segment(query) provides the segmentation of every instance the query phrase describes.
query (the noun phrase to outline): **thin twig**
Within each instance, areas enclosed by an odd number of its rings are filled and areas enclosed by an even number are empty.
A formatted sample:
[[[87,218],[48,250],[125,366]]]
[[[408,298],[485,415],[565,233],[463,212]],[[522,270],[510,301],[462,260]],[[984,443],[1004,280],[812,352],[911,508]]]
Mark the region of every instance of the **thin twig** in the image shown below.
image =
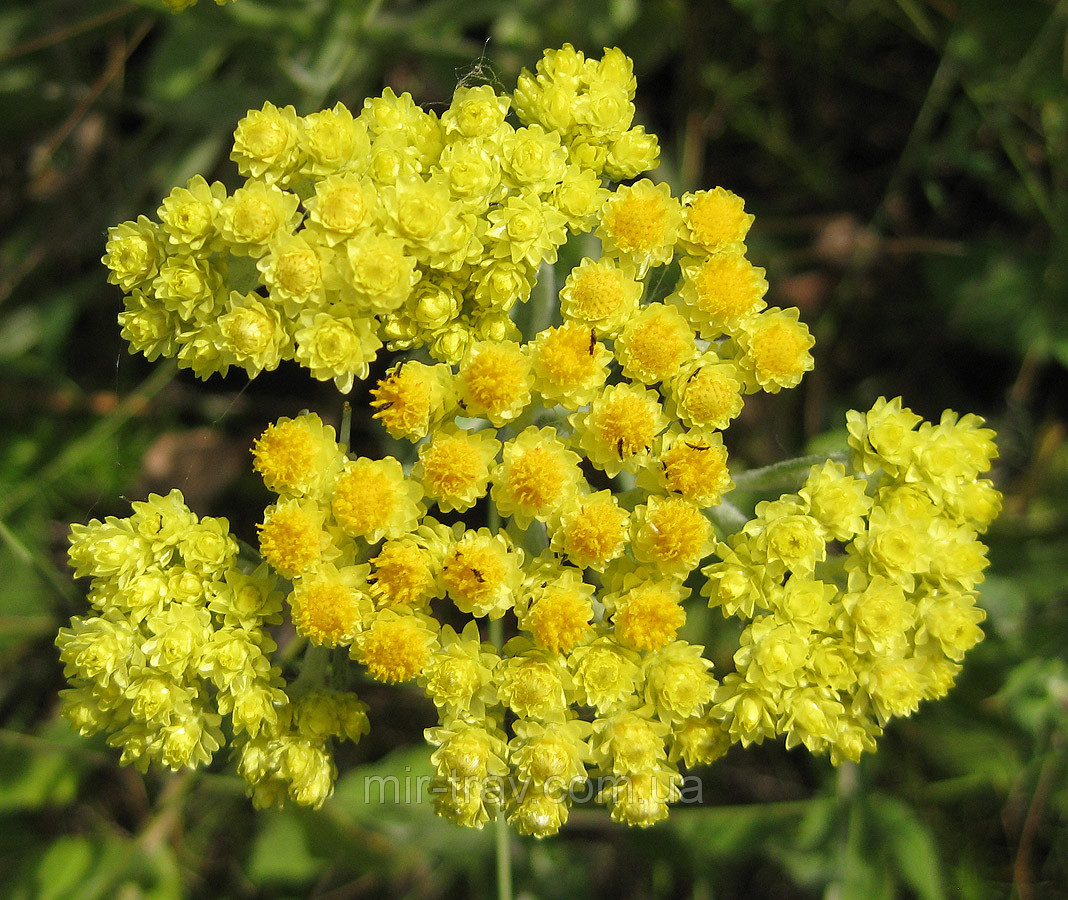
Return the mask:
[[[0,55],[0,64],[6,63],[13,59],[65,41],[73,37],[101,26],[128,14],[138,8],[129,4],[124,4],[60,29],[24,42],[12,48],[4,54]]]

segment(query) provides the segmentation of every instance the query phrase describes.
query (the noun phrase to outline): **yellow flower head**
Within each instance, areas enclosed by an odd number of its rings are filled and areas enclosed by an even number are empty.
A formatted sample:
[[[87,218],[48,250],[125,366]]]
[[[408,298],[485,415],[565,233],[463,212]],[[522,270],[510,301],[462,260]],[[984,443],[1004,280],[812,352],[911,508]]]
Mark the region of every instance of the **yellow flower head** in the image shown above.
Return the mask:
[[[620,507],[612,491],[603,491],[575,496],[564,505],[555,521],[550,524],[551,548],[554,552],[564,555],[578,568],[603,571],[606,565],[624,552],[629,538],[629,513]]]
[[[611,781],[598,795],[598,800],[608,804],[612,820],[640,827],[647,827],[665,819],[669,813],[669,804],[677,800],[681,795],[679,788],[682,778],[672,767],[666,765],[650,771],[635,771],[618,780]]]
[[[220,236],[228,243],[231,254],[258,257],[263,255],[272,241],[280,232],[291,230],[298,217],[297,209],[299,201],[296,195],[282,190],[275,185],[260,181],[250,181],[220,203],[217,220]]]
[[[365,229],[345,242],[345,256],[339,257],[346,292],[350,292],[354,303],[361,312],[387,313],[400,307],[408,297],[419,278],[415,257],[408,254],[405,242],[398,238]]]
[[[140,216],[136,222],[128,222],[109,228],[105,254],[101,260],[109,270],[108,281],[127,291],[146,285],[156,276],[161,262],[165,255],[161,242],[161,228],[144,216]]]
[[[457,384],[460,404],[468,415],[485,416],[494,426],[499,427],[519,416],[529,403],[533,379],[530,360],[520,345],[509,341],[499,343],[479,342],[472,346],[459,370]]]
[[[800,497],[808,502],[809,512],[836,540],[845,541],[864,530],[866,517],[871,509],[873,501],[866,493],[867,485],[865,480],[846,474],[845,466],[840,463],[829,461],[818,467],[813,467],[804,486],[799,493]]]
[[[187,181],[185,188],[175,188],[163,200],[157,212],[169,245],[188,251],[197,251],[209,244],[216,235],[214,224],[217,211],[226,194],[225,186],[217,182],[209,183],[199,174]]]
[[[646,504],[636,507],[632,519],[632,547],[635,558],[640,562],[649,563],[665,574],[682,576],[696,567],[711,550],[713,534],[711,524],[698,507],[685,498],[672,496],[659,497],[651,495]]]
[[[556,653],[568,653],[592,632],[591,623],[594,614],[592,602],[593,586],[583,583],[580,570],[560,567],[558,576],[547,580],[545,584],[534,589],[529,603],[519,612],[519,627],[529,632],[537,645]]]
[[[459,635],[449,626],[442,627],[440,647],[433,653],[420,678],[421,685],[440,710],[453,714],[481,716],[486,705],[496,701],[493,685],[493,676],[501,658],[490,644],[482,643],[476,622],[470,622]]]
[[[672,430],[662,435],[657,458],[659,465],[650,466],[639,473],[638,485],[647,489],[675,493],[702,508],[716,505],[734,486],[727,463],[728,456],[720,435],[716,432],[695,430],[688,432]]]
[[[700,717],[689,718],[675,726],[673,733],[669,761],[675,763],[681,760],[688,768],[711,764],[727,753],[732,743],[730,735],[721,722],[706,714]]]
[[[260,474],[269,490],[280,495],[318,497],[336,474],[342,459],[342,453],[336,441],[334,428],[324,425],[318,414],[310,413],[293,419],[284,417],[268,427],[255,442],[253,450],[253,468]]]
[[[688,251],[696,254],[713,252],[727,245],[743,243],[755,217],[745,212],[743,199],[720,186],[710,190],[688,193],[683,196],[684,221],[680,239],[682,246]]]
[[[167,309],[175,313],[184,320],[193,320],[207,318],[217,314],[220,301],[225,298],[222,273],[217,265],[208,260],[194,256],[172,255],[161,264],[159,272],[152,284],[156,299]]]
[[[282,232],[273,239],[266,254],[256,262],[273,303],[283,307],[289,315],[299,316],[301,312],[321,305],[325,299],[325,287],[324,272],[330,252],[329,248],[321,244],[316,233],[308,230],[302,230],[295,233]]]
[[[370,393],[372,397],[370,404],[376,410],[372,416],[380,421],[392,437],[416,441],[427,435],[432,427],[454,404],[451,373],[445,365],[428,366],[416,361],[407,361],[394,366]]]
[[[612,260],[596,260],[585,258],[569,274],[559,293],[560,309],[565,322],[591,327],[599,334],[614,334],[634,313],[644,288],[636,278],[633,267],[618,264]]]
[[[300,136],[300,146],[303,156],[300,168],[301,174],[319,178],[355,168],[361,170],[365,167],[370,148],[370,142],[365,123],[353,117],[351,111],[339,102],[331,109],[314,112],[303,118]]]
[[[616,609],[612,618],[615,636],[622,645],[640,651],[656,650],[672,642],[687,619],[681,602],[687,592],[675,579],[639,579],[626,580],[624,590],[616,594],[606,596],[603,601]]]
[[[568,227],[573,233],[590,231],[598,211],[608,196],[608,192],[602,185],[601,180],[592,169],[571,164],[567,169],[560,183],[555,189],[553,195],[553,204],[566,218]]]
[[[481,309],[507,311],[517,302],[524,302],[528,300],[533,286],[536,271],[524,263],[514,263],[509,260],[489,260],[484,262],[477,268],[472,270],[470,276],[474,288],[473,299]]]
[[[380,607],[421,609],[427,607],[431,599],[440,595],[439,579],[440,573],[440,562],[435,552],[420,532],[417,536],[407,536],[385,542],[371,562],[373,568],[371,593]]]
[[[501,461],[493,471],[492,497],[502,515],[513,517],[520,527],[525,528],[534,519],[545,522],[584,481],[579,465],[579,457],[560,441],[554,428],[530,426],[504,445]]]
[[[599,715],[619,708],[633,698],[640,678],[639,656],[636,652],[622,646],[613,638],[605,636],[585,645],[576,647],[567,657],[578,701],[583,704],[594,707]]]
[[[507,756],[506,742],[501,732],[490,722],[482,724],[467,723],[462,719],[453,719],[439,727],[427,729],[425,736],[428,742],[438,748],[431,754],[430,761],[436,768],[439,776],[454,779],[476,779],[483,782],[488,775],[501,775],[509,770],[504,760]]]
[[[896,716],[907,716],[916,711],[928,685],[929,677],[922,670],[918,661],[896,658],[877,659],[864,674],[863,685],[874,707],[877,720],[882,724]]]
[[[778,616],[788,622],[818,631],[828,631],[831,620],[838,607],[838,589],[836,585],[819,580],[811,580],[803,576],[791,575],[780,589],[773,590],[767,593],[768,604]]]
[[[462,532],[462,525],[457,525],[460,536],[444,560],[442,577],[450,596],[461,611],[479,617],[488,616],[493,619],[499,618],[514,605],[517,592],[523,580],[521,551],[512,548],[503,534],[491,535],[488,529]]]
[[[373,608],[367,592],[368,566],[346,566],[340,569],[332,565],[323,565],[296,581],[293,592],[289,597],[293,622],[297,632],[309,638],[314,644],[332,647],[350,645],[372,615]]]
[[[446,135],[457,135],[464,138],[480,139],[493,138],[504,124],[511,102],[508,96],[497,94],[491,85],[480,85],[476,86],[460,86],[455,90],[449,108],[441,115],[441,123]]]
[[[276,369],[288,349],[289,341],[278,312],[267,304],[255,293],[244,295],[232,291],[224,313],[220,316],[217,325],[222,338],[217,347],[221,354],[221,364],[223,371],[230,365],[239,365],[252,377],[265,370]]]
[[[161,356],[172,357],[177,353],[177,332],[181,323],[176,315],[167,310],[142,291],[136,289],[124,298],[124,311],[117,316],[121,329],[121,336],[130,343],[130,351],[143,353],[150,362]]]
[[[371,225],[375,218],[377,207],[377,192],[370,181],[355,174],[349,173],[329,176],[315,183],[315,195],[303,202],[308,214],[309,227],[317,230],[328,244],[333,245],[350,237]]]
[[[601,212],[601,220],[596,233],[602,240],[605,253],[627,259],[637,266],[642,273],[650,267],[670,263],[683,218],[681,205],[671,194],[667,184],[655,184],[648,179],[643,179],[631,185],[619,187],[606,201]]]
[[[563,718],[567,705],[564,692],[570,685],[569,674],[557,656],[547,651],[531,646],[529,640],[523,637],[517,637],[508,642],[505,648],[505,657],[501,667],[498,691],[499,697],[519,716],[547,720]]]
[[[334,555],[330,538],[325,529],[325,517],[321,509],[313,502],[305,500],[289,500],[268,508],[265,512],[264,522],[258,525],[261,556],[281,575],[290,578],[306,574]]]
[[[554,131],[547,131],[537,123],[505,134],[501,141],[501,154],[504,176],[507,184],[516,190],[539,194],[547,193],[556,187],[563,178],[567,167],[567,152],[561,144],[559,134]]]
[[[693,358],[697,352],[693,332],[683,316],[674,307],[652,302],[628,320],[615,343],[615,352],[621,364],[624,376],[649,384],[667,380],[676,373],[683,364]]]
[[[932,641],[938,645],[938,649],[951,660],[960,661],[968,651],[984,637],[979,624],[987,618],[985,611],[975,606],[975,596],[969,592],[955,595],[942,595],[932,594],[925,597],[921,603],[922,633],[917,635],[917,643]]]
[[[435,431],[430,440],[419,448],[419,459],[412,471],[412,477],[421,481],[427,498],[436,501],[441,512],[470,509],[487,492],[491,466],[501,447],[500,442],[493,437],[491,430],[475,431],[462,430],[453,425],[445,425]]]
[[[742,394],[745,384],[745,377],[733,362],[720,360],[711,350],[683,366],[670,385],[671,410],[684,425],[696,429],[724,430],[740,413],[744,404]]]
[[[676,297],[681,303],[689,319],[701,337],[712,340],[725,333],[734,333],[746,317],[759,312],[767,306],[763,298],[768,289],[764,268],[754,267],[745,257],[741,248],[726,248],[702,258],[684,258],[681,263],[682,280]]]
[[[744,526],[743,531],[755,537],[751,548],[755,556],[778,573],[787,570],[799,573],[811,573],[816,565],[826,559],[826,540],[818,522],[810,516],[803,513],[803,507],[793,500],[784,499],[777,501],[759,503],[756,509],[756,517]]]
[[[702,656],[703,647],[689,644],[684,641],[675,641],[647,655],[643,663],[646,687],[646,699],[653,707],[662,721],[676,723],[702,714],[712,699],[717,684],[710,672],[712,663]]]
[[[507,815],[507,821],[519,834],[541,838],[556,834],[569,818],[568,796],[558,789],[554,790],[523,784],[513,795],[513,801]]]
[[[485,233],[493,242],[489,248],[492,255],[517,263],[524,263],[534,268],[543,262],[556,263],[558,256],[558,250],[567,240],[567,220],[563,214],[534,195],[523,193],[509,196],[499,207],[488,212],[489,227]]]
[[[336,521],[347,534],[363,538],[372,545],[383,538],[395,538],[414,530],[425,510],[422,500],[423,490],[417,481],[405,477],[400,463],[392,458],[377,460],[361,458],[346,462],[342,473],[333,484],[331,506]]]
[[[382,343],[375,333],[375,322],[364,317],[354,318],[317,312],[311,319],[305,318],[306,325],[295,332],[296,348],[293,358],[319,381],[332,380],[342,394],[351,390],[355,379],[365,379]]]
[[[739,361],[745,368],[757,387],[773,394],[784,388],[791,388],[799,384],[804,374],[813,368],[814,362],[809,351],[815,342],[806,325],[799,321],[797,308],[786,309],[771,308],[744,321],[738,335],[738,342],[743,351]]]
[[[845,614],[841,626],[851,630],[854,647],[861,653],[867,652],[878,655],[899,653],[905,647],[906,633],[915,622],[917,611],[915,604],[907,598],[901,586],[881,576],[874,576],[858,590],[853,590],[842,595],[842,604]]]
[[[772,695],[780,693],[784,688],[796,687],[808,653],[808,632],[804,627],[792,622],[781,622],[776,616],[765,616],[757,619],[746,628],[740,639],[740,649],[735,653],[734,660],[739,671],[743,672],[747,682]]]
[[[528,719],[516,721],[515,728],[516,735],[510,743],[510,761],[515,767],[518,778],[530,785],[546,786],[559,791],[569,788],[586,779],[585,762],[590,754],[584,738],[591,732],[589,724],[579,719],[570,719],[566,722],[547,724]]]
[[[409,250],[422,262],[447,268],[455,268],[449,255],[464,248],[454,243],[458,233],[448,183],[441,177],[426,179],[420,178],[402,179],[382,190],[382,202],[391,230],[403,239]]]
[[[647,705],[640,708],[615,711],[612,715],[597,719],[593,722],[594,736],[592,742],[594,759],[605,769],[616,775],[651,771],[666,762],[665,738],[670,729],[662,722],[652,717],[653,709]]]
[[[644,126],[638,125],[627,130],[612,142],[604,159],[604,174],[616,181],[631,179],[644,172],[651,171],[659,166],[660,147],[656,135],[646,132]]]
[[[612,358],[611,352],[602,344],[597,341],[595,329],[577,322],[567,322],[561,326],[544,329],[529,346],[535,380],[534,388],[549,404],[558,403],[573,410],[589,402],[603,387],[608,376],[608,364]]]
[[[908,468],[911,461],[918,437],[914,430],[922,421],[921,417],[904,407],[900,397],[888,401],[883,397],[879,397],[868,412],[849,411],[847,415],[848,443],[853,452],[853,465],[866,474],[872,474],[883,468],[891,477],[896,477]]]
[[[575,430],[575,441],[591,463],[613,477],[623,469],[634,472],[648,461],[655,439],[666,425],[666,419],[656,395],[647,389],[629,384],[611,385],[590,404],[589,412],[577,412],[568,418]]]
[[[435,620],[417,613],[400,613],[388,609],[377,612],[357,639],[354,655],[378,681],[394,683],[412,680],[422,673],[438,643],[438,624]]]
[[[295,109],[291,106],[279,108],[267,101],[260,110],[251,110],[238,123],[234,133],[234,142],[230,158],[237,163],[239,172],[246,177],[262,178],[269,183],[285,178],[297,162],[300,125]]]

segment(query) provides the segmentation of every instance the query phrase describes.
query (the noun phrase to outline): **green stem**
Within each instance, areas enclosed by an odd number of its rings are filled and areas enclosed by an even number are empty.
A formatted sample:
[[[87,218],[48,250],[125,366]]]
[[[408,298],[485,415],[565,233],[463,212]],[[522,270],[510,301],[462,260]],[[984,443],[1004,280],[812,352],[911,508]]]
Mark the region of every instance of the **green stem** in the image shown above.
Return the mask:
[[[547,263],[542,263],[538,271],[536,307],[531,318],[532,335],[526,336],[531,339],[551,324],[553,313],[558,303],[555,267]]]
[[[764,491],[774,489],[779,490],[801,487],[809,471],[815,465],[819,465],[825,461],[846,462],[849,458],[849,454],[846,450],[828,454],[817,454],[795,458],[748,471],[732,474],[736,489],[747,491]]]
[[[512,900],[513,894],[510,846],[510,837],[506,820],[502,810],[497,817],[495,825],[495,850],[498,900]]]
[[[346,454],[349,449],[351,438],[352,407],[349,401],[345,400],[343,404],[342,414],[339,433],[339,443],[345,448]]]
[[[497,892],[498,900],[512,900],[513,896],[510,841],[510,835],[503,807],[498,813],[495,822],[495,851]],[[488,634],[490,642],[499,650],[504,646],[504,622],[502,617],[491,619],[488,625]],[[501,526],[500,514],[492,500],[488,501],[487,522],[491,533],[498,533]]]
[[[744,526],[748,520],[745,514],[733,504],[723,499],[719,505],[707,509],[707,513],[714,524],[724,537],[734,534]]]
[[[288,693],[291,700],[296,699],[324,685],[326,681],[330,658],[330,648],[309,643],[307,647],[299,675],[294,682],[290,685]]]

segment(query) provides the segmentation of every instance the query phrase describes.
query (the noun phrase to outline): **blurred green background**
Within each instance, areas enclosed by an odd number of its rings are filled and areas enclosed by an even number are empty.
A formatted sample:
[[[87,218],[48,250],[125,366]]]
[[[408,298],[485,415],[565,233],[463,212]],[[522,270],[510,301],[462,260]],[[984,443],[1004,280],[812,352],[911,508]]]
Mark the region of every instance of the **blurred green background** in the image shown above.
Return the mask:
[[[704,775],[704,804],[677,808],[667,822],[646,831],[625,830],[595,808],[579,809],[558,839],[512,841],[516,891],[527,897],[870,898],[1063,898],[1068,895],[1068,209],[1068,3],[1051,0],[578,0],[430,0],[242,0],[222,9],[207,0],[176,17],[151,2],[41,0],[0,6],[0,596],[0,899],[472,897],[494,895],[493,835],[454,829],[422,806],[381,804],[360,795],[364,776],[427,772],[422,732],[432,714],[418,694],[367,684],[373,733],[341,754],[338,792],[322,811],[253,812],[221,759],[209,773],[169,775],[121,769],[103,742],[77,739],[56,715],[62,675],[52,643],[55,631],[86,604],[64,565],[67,523],[118,514],[149,491],[179,487],[199,514],[227,515],[246,539],[267,499],[248,471],[248,444],[269,420],[307,406],[337,420],[340,397],[288,365],[249,384],[242,374],[205,383],[127,354],[115,321],[121,299],[99,262],[108,225],[154,212],[161,196],[196,172],[235,185],[236,169],[226,159],[236,119],[266,99],[304,114],[341,100],[355,109],[388,84],[426,104],[446,104],[458,79],[473,72],[509,91],[519,70],[565,40],[592,54],[616,44],[636,61],[639,119],[662,138],[661,178],[677,192],[720,184],[742,195],[756,217],[749,257],[768,269],[771,305],[798,305],[817,337],[817,368],[795,392],[753,399],[727,437],[734,457],[752,466],[841,443],[845,410],[894,394],[928,418],[948,407],[984,415],[999,432],[1002,456],[994,473],[1006,505],[990,536],[992,563],[983,591],[987,634],[949,698],[889,727],[878,754],[836,772],[825,760],[775,746],[733,750]],[[379,439],[357,385],[354,445],[373,452]]]

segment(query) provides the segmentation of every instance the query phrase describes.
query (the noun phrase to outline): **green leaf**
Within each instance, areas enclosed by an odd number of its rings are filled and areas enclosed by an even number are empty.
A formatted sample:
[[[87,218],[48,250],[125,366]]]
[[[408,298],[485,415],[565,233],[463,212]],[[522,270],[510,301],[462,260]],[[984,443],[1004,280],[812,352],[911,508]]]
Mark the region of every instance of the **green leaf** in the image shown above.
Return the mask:
[[[44,740],[27,738],[27,743],[0,744],[0,813],[65,805],[74,799],[81,776],[81,766],[62,748],[50,749]]]
[[[202,28],[177,23],[165,35],[155,50],[149,72],[146,94],[160,101],[171,102],[184,98],[211,78],[229,51],[229,46],[212,39]]]
[[[63,836],[54,841],[41,857],[36,868],[37,900],[61,900],[78,896],[77,892],[88,876],[94,865],[95,854],[89,839],[81,836]]]
[[[256,883],[303,883],[313,876],[322,868],[323,862],[310,851],[308,836],[301,818],[291,810],[261,812],[261,826],[251,849],[247,865],[248,876]]]
[[[870,813],[876,842],[885,848],[897,872],[921,900],[944,900],[945,896],[943,871],[936,842],[929,828],[913,808],[896,798],[881,793],[870,798]]]

